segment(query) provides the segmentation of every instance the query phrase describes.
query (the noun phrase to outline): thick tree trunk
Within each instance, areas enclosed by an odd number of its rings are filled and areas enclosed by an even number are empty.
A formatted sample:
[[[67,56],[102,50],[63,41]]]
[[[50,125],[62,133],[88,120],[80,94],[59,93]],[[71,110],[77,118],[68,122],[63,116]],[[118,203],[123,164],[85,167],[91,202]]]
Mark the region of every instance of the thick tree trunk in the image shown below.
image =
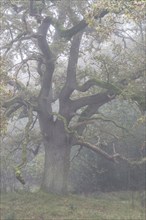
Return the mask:
[[[42,185],[42,189],[48,192],[63,194],[67,193],[67,186],[68,174],[70,162],[70,150],[68,146],[66,146],[66,143],[60,143],[58,146],[54,141],[50,141],[45,143],[45,158],[44,171]]]
[[[56,124],[54,124],[51,129],[51,136],[49,131],[49,138],[44,137],[45,155],[44,171],[41,188],[45,191],[60,194],[66,194],[67,192],[67,188],[68,176],[70,165],[70,147],[67,140],[63,127]]]

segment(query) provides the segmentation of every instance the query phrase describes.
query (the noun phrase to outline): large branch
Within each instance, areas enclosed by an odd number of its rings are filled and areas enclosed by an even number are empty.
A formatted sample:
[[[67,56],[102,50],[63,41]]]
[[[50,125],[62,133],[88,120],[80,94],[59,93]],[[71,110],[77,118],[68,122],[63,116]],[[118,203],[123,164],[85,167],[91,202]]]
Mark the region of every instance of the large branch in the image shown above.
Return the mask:
[[[83,31],[88,25],[88,22],[84,19],[83,19],[77,24],[70,28],[66,30],[62,30],[61,27],[63,25],[61,25],[59,20],[57,20],[54,18],[52,18],[51,23],[55,28],[58,32],[59,37],[66,39],[67,41],[71,39],[72,37],[78,33]],[[96,15],[95,14],[94,19],[98,19],[97,20],[102,18],[107,14],[110,12],[106,9],[103,10]]]
[[[54,70],[55,67],[54,62],[54,57],[51,51],[46,38],[47,32],[52,20],[50,17],[46,17],[43,21],[38,30],[38,45],[45,59],[45,62],[46,70],[43,74],[42,78],[41,89],[39,97],[39,107],[43,114],[47,116],[48,114],[48,101],[49,93],[51,88],[52,82],[52,77]]]
[[[87,106],[84,110],[80,115],[79,120],[78,118],[78,123],[82,123],[85,119],[85,118],[87,119],[88,117],[88,119],[93,115],[97,113],[99,108],[102,104],[98,103],[99,104],[94,104]],[[82,125],[76,128],[77,133],[80,135],[82,135],[84,130],[86,126],[86,124],[82,124]]]
[[[77,65],[79,54],[79,50],[82,37],[83,32],[79,34],[75,35],[73,38],[70,50],[69,61],[68,60],[67,75],[67,84],[69,84],[69,86],[72,86],[72,83],[75,87],[76,85],[76,73]]]
[[[45,18],[40,26],[38,30],[38,45],[41,51],[47,60],[51,60],[52,62],[53,56],[53,55],[50,49],[47,41],[46,38],[47,33],[50,25],[52,21],[52,18],[48,16],[48,17]]]
[[[114,154],[112,155],[109,154],[100,148],[95,145],[92,144],[88,142],[84,141],[80,140],[82,141],[77,141],[76,144],[82,146],[80,147],[85,147],[95,152],[106,159],[112,162],[116,163],[123,162],[127,164],[132,167],[137,167],[135,166],[139,167],[146,164],[146,157],[145,157],[138,161],[133,161],[127,158],[122,156],[118,153],[114,152]]]
[[[60,98],[62,99],[66,99],[70,97],[71,93],[73,92],[76,87],[77,83],[76,82],[76,77],[77,65],[79,54],[79,49],[82,36],[82,33],[81,33],[74,36],[72,41],[69,55],[69,59],[68,63],[67,72],[66,82],[60,94]]]
[[[79,32],[83,31],[88,25],[87,21],[83,19],[84,20],[81,20],[78,24],[67,30],[61,31],[60,32],[60,36],[68,40],[70,40],[73,36]],[[103,11],[95,16],[93,17],[96,19],[100,19],[106,15],[107,13],[108,15],[108,11],[107,10],[103,10]]]
[[[88,119],[92,116],[97,113],[99,108],[103,105],[107,103],[116,97],[114,96],[110,97],[108,92],[104,92],[106,93],[100,93],[95,95],[84,97],[74,101],[73,106],[74,104],[74,112],[78,110],[78,109],[87,105],[87,106],[80,115],[79,119],[78,120],[79,123],[85,121],[83,120]],[[76,128],[78,134],[81,136],[86,126],[86,124],[82,124],[80,127]]]
[[[114,96],[110,96],[109,93],[110,92],[103,92],[105,93],[100,93],[93,95],[88,96],[80,98],[76,100],[72,100],[72,104],[74,109],[74,111],[76,111],[81,108],[85,106],[93,105],[96,104],[94,105],[98,104],[100,106],[110,101],[115,98],[115,94]]]
[[[91,79],[89,80],[82,85],[80,86],[78,86],[77,90],[83,92],[84,92],[88,91],[91,87],[96,86],[100,87],[101,88],[107,89],[111,91],[116,94],[120,94],[121,93],[121,89],[114,85],[108,82],[105,82],[101,80],[93,79]]]
[[[114,162],[116,162],[116,156],[118,155],[111,155],[104,151],[100,148],[95,145],[92,144],[84,141],[77,141],[77,143],[76,144],[90,149],[95,152],[102,156],[108,160]]]
[[[101,93],[93,95],[80,98],[76,100],[69,100],[71,99],[64,100],[61,102],[60,103],[60,109],[59,113],[67,119],[68,123],[74,116],[77,110],[82,108],[83,107],[87,106],[84,112],[86,114],[90,117],[97,112],[98,108],[108,102],[115,98],[115,95],[111,96],[110,97],[109,92],[103,92],[105,93]],[[81,120],[78,121],[82,121],[82,118]],[[85,126],[84,124],[83,126]],[[81,133],[82,135],[82,132]]]

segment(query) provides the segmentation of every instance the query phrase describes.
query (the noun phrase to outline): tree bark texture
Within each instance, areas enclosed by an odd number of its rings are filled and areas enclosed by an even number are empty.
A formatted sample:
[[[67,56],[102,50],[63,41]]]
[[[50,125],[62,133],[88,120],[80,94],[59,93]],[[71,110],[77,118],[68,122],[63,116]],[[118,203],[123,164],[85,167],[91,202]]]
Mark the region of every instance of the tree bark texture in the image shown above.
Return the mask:
[[[68,146],[66,146],[66,143],[61,143],[58,145],[54,142],[56,141],[45,142],[45,158],[44,171],[42,184],[42,188],[44,191],[51,192],[59,194],[66,194],[67,192],[67,184],[69,167],[70,151],[70,150]]]
[[[54,122],[52,120],[49,125],[45,125],[44,121],[42,125],[43,125],[44,140],[45,154],[44,170],[41,188],[45,191],[54,193],[59,194],[66,194],[68,190],[67,191],[67,186],[68,176],[70,165],[70,148],[67,135],[65,133],[64,128],[62,122],[58,121]],[[45,134],[44,132],[45,129]]]

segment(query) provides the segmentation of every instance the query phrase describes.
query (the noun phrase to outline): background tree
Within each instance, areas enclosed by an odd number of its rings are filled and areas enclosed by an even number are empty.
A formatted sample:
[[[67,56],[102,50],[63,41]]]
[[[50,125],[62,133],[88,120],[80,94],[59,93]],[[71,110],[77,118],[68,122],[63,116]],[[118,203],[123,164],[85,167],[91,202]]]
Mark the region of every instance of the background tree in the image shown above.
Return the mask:
[[[143,34],[142,25],[144,17],[144,3],[139,4],[139,1],[115,1],[111,2],[107,1],[83,1],[79,3],[72,1],[61,0],[63,1],[36,1],[27,1],[23,2],[19,1],[6,1],[2,3],[2,9],[3,23],[2,34],[3,38],[2,55],[7,58],[10,65],[6,67],[7,77],[7,84],[11,92],[11,98],[2,100],[2,106],[5,111],[5,117],[11,117],[20,118],[20,112],[24,116],[28,118],[24,129],[25,135],[22,144],[22,162],[15,168],[17,179],[22,180],[21,169],[27,162],[27,153],[26,148],[30,140],[30,130],[34,127],[34,123],[38,120],[45,150],[45,156],[44,173],[42,183],[42,188],[48,192],[65,193],[67,190],[67,181],[70,164],[70,155],[71,147],[78,145],[86,147],[98,153],[107,159],[114,162],[116,157],[103,150],[97,145],[89,143],[87,138],[83,136],[85,128],[93,120],[92,116],[97,113],[99,108],[106,103],[110,102],[120,95],[125,98],[130,83],[132,82],[136,83],[141,82],[144,74],[143,68],[137,71],[142,73],[134,76],[135,72],[131,71],[130,82],[129,79],[129,74],[125,75],[122,70],[123,61],[120,68],[118,62],[115,62],[114,71],[111,65],[111,59],[107,60],[105,65],[100,65],[99,58],[104,62],[103,56],[95,56],[98,44],[100,50],[104,48],[104,42],[108,43],[108,39],[112,39],[113,34],[119,32],[120,20],[123,29],[125,27],[123,22],[131,27],[132,24],[136,32]],[[88,72],[78,67],[79,59],[86,52],[86,59],[91,59],[91,53],[95,57],[94,62],[99,63],[99,67],[91,71],[90,64],[88,67]],[[65,61],[66,67],[63,73],[57,72],[58,68]],[[143,98],[140,104],[145,109]],[[128,97],[135,99],[133,93]],[[105,74],[102,72],[103,66],[106,70]],[[127,33],[127,29],[121,32]],[[129,60],[127,66],[131,66]],[[95,43],[92,48],[91,46],[94,41]],[[139,22],[142,22],[139,28]],[[122,36],[124,41],[126,37]],[[115,47],[110,50],[116,50]],[[57,102],[58,108],[55,107]],[[112,60],[114,63],[114,56]]]

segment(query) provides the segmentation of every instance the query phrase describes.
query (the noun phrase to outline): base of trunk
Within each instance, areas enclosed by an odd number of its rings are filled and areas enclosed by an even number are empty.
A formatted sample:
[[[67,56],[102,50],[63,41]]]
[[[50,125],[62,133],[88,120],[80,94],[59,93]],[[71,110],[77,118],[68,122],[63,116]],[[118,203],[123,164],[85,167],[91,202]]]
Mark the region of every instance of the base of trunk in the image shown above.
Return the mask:
[[[60,145],[62,144],[57,145],[54,143],[46,143],[45,146],[45,157],[44,172],[43,179],[41,187],[42,190],[48,192],[60,194],[66,194],[67,192],[67,187],[68,175],[70,163],[70,148],[65,145],[66,144]]]

